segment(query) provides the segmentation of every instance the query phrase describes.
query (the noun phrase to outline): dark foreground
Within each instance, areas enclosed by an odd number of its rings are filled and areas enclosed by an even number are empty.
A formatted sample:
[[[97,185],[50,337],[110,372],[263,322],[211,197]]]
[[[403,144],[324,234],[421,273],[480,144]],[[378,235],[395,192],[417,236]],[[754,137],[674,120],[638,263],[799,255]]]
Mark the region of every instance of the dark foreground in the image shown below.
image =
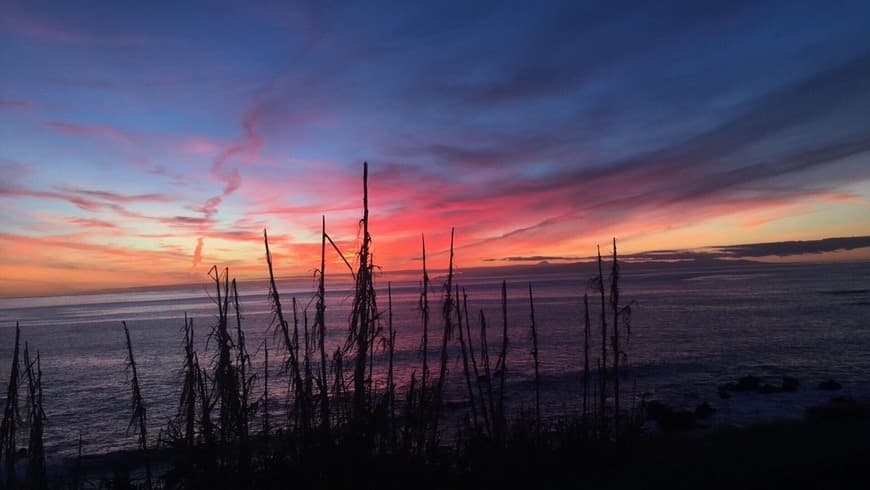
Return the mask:
[[[827,406],[810,409],[803,420],[767,423],[741,428],[725,428],[703,431],[674,432],[652,435],[643,431],[627,434],[614,443],[589,438],[579,426],[567,426],[538,435],[516,426],[504,449],[467,439],[458,449],[446,449],[437,456],[424,459],[405,454],[382,454],[371,456],[349,444],[313,449],[290,462],[274,437],[264,459],[255,459],[252,468],[189,466],[190,457],[164,457],[162,467],[170,471],[153,486],[168,488],[479,488],[509,488],[528,483],[537,488],[840,488],[860,487],[866,478],[866,460],[870,447],[870,403],[839,398]],[[116,473],[114,477],[90,478],[82,488],[131,488],[129,469],[121,468],[131,463],[91,461],[90,470]],[[59,488],[71,488],[70,481],[54,483]]]

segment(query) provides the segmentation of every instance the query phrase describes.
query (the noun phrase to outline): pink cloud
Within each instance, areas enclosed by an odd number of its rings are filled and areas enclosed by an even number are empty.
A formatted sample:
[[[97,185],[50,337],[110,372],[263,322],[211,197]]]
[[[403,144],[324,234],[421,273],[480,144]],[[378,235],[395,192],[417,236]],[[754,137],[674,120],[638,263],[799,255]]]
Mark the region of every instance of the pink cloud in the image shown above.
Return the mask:
[[[222,195],[210,197],[198,210],[209,217],[217,213],[218,207],[224,198],[229,196],[239,189],[241,185],[241,178],[238,166],[226,168],[231,161],[240,160],[239,165],[249,165],[255,161],[266,142],[264,138],[256,132],[259,106],[255,106],[243,120],[244,138],[241,142],[230,147],[221,152],[212,164],[211,175],[224,184]]]
[[[172,202],[171,198],[163,194],[154,193],[142,194],[123,194],[109,191],[86,189],[69,186],[63,186],[58,189],[67,193],[76,194],[98,199],[115,203],[148,202]]]
[[[0,187],[0,197],[26,197],[42,199],[52,199],[65,201],[85,211],[94,211],[98,210],[103,206],[99,202],[79,196],[71,195],[55,192],[33,190],[20,188],[4,187]]]
[[[193,267],[198,266],[202,262],[202,258],[203,238],[199,237],[193,253]]]
[[[78,226],[84,228],[93,228],[102,229],[117,228],[116,224],[106,221],[97,219],[89,218],[68,217],[67,220],[70,223]]]
[[[209,154],[217,152],[222,149],[222,145],[217,142],[207,138],[197,137],[189,138],[181,142],[178,146],[178,150],[183,153],[196,154]]]
[[[91,125],[53,121],[45,122],[44,126],[66,136],[106,139],[119,143],[130,144],[134,144],[140,141],[140,138],[127,131],[109,125],[101,124]]]

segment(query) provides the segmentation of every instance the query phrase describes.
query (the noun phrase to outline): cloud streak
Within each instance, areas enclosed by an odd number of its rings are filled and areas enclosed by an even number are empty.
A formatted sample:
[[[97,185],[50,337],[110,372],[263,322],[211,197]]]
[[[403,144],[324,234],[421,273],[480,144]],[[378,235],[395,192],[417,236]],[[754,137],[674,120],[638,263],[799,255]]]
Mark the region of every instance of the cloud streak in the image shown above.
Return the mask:
[[[194,268],[202,262],[202,257],[203,239],[201,236],[197,241],[193,254],[193,260],[192,264]]]

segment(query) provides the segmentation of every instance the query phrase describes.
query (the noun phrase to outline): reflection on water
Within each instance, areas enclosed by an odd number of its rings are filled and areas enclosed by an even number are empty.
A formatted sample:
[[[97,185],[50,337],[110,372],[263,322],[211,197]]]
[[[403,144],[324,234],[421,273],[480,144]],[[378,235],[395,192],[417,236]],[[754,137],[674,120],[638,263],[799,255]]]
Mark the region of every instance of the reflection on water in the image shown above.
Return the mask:
[[[825,399],[814,387],[822,379],[833,378],[842,383],[847,394],[867,394],[870,369],[870,265],[736,265],[692,270],[682,266],[623,265],[622,297],[635,303],[624,385],[630,396],[643,394],[687,406],[707,399],[719,408],[719,421],[743,421],[782,415],[797,416],[805,405]],[[22,338],[41,353],[47,417],[45,440],[49,458],[56,462],[76,454],[79,434],[89,455],[135,447],[135,436],[127,433],[129,397],[121,319],[128,322],[139,366],[142,391],[154,437],[177,408],[182,355],[181,334],[184,312],[194,319],[198,352],[204,363],[211,357],[205,353],[208,329],[214,324],[216,310],[205,286],[59,297],[0,300],[0,382],[7,380],[16,320],[21,322]],[[510,349],[508,355],[510,402],[517,408],[533,404],[527,280],[534,286],[542,378],[542,408],[552,417],[576,411],[582,396],[582,295],[592,271],[588,272],[517,274],[508,276]],[[272,317],[264,282],[240,285],[244,323],[255,370],[262,372],[264,342],[270,343],[273,420],[279,420],[287,389],[275,360],[279,341],[268,330]],[[397,333],[395,362],[400,390],[420,366],[419,282],[393,283],[394,323]],[[491,356],[501,341],[500,277],[459,274],[459,284],[467,289],[475,340],[479,339],[476,320],[481,309],[488,319]],[[796,376],[803,382],[798,394],[750,395],[720,401],[715,387],[745,374],[767,377]],[[327,352],[333,352],[344,342],[351,299],[346,284],[327,293]],[[451,353],[447,400],[460,402],[464,399],[463,377],[458,343]],[[300,311],[307,307],[313,319],[312,286],[289,283],[280,289],[285,297],[298,296]],[[433,306],[433,336],[440,336],[440,309]],[[380,291],[379,306],[386,309],[386,290]],[[431,341],[433,360],[440,342]],[[599,341],[593,328],[593,354]],[[432,301],[441,291],[436,281]],[[593,310],[593,324],[598,323],[598,312]]]

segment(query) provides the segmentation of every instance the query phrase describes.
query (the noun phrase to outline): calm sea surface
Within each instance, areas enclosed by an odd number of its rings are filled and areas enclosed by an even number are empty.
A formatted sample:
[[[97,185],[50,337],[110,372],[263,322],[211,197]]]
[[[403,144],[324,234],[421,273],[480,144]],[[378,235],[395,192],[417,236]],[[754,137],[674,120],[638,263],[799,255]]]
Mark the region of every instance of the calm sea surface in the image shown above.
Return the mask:
[[[818,382],[831,378],[843,384],[842,395],[870,396],[870,264],[798,265],[738,265],[698,267],[624,264],[621,298],[635,302],[623,384],[626,405],[643,395],[689,409],[706,400],[718,408],[713,423],[743,423],[777,417],[798,417],[807,406],[827,400],[832,394],[816,390]],[[51,465],[75,456],[80,434],[85,454],[99,454],[136,447],[136,437],[128,432],[130,393],[121,320],[125,320],[130,328],[152,435],[156,437],[177,408],[182,357],[181,331],[185,312],[195,320],[197,347],[203,365],[212,357],[206,347],[207,334],[215,322],[216,310],[205,280],[201,286],[146,291],[39,298],[0,299],[0,380],[5,389],[10,367],[16,321],[20,321],[23,341],[41,354],[46,414],[45,443]],[[534,397],[529,320],[528,282],[533,283],[539,338],[544,410],[550,419],[577,413],[582,394],[582,295],[593,269],[557,273],[551,268],[507,275],[509,302],[508,382],[511,402],[516,409],[532,406]],[[270,382],[273,420],[278,420],[286,402],[286,376],[279,373],[280,344],[269,328],[272,320],[265,282],[240,284],[243,321],[254,366],[262,380],[264,342],[270,347]],[[411,371],[420,369],[419,281],[392,283],[394,323],[397,334],[396,359],[400,390],[409,382]],[[490,357],[495,361],[501,340],[500,277],[460,274],[456,281],[467,290],[475,341],[479,342],[478,311],[482,309],[487,317]],[[802,383],[798,394],[739,395],[724,401],[717,394],[717,386],[751,373],[777,385],[783,376],[798,377]],[[334,352],[345,340],[351,297],[346,287],[329,287],[327,306],[327,351]],[[463,407],[465,388],[458,342],[454,339],[449,367],[448,396],[452,406]],[[300,315],[307,306],[309,318],[314,318],[313,284],[287,283],[281,289],[288,316],[291,296],[298,298]],[[433,281],[431,358],[434,373],[441,328],[440,303],[442,278]],[[592,295],[593,367],[598,356],[599,297]],[[379,306],[386,311],[386,281],[380,281]]]

